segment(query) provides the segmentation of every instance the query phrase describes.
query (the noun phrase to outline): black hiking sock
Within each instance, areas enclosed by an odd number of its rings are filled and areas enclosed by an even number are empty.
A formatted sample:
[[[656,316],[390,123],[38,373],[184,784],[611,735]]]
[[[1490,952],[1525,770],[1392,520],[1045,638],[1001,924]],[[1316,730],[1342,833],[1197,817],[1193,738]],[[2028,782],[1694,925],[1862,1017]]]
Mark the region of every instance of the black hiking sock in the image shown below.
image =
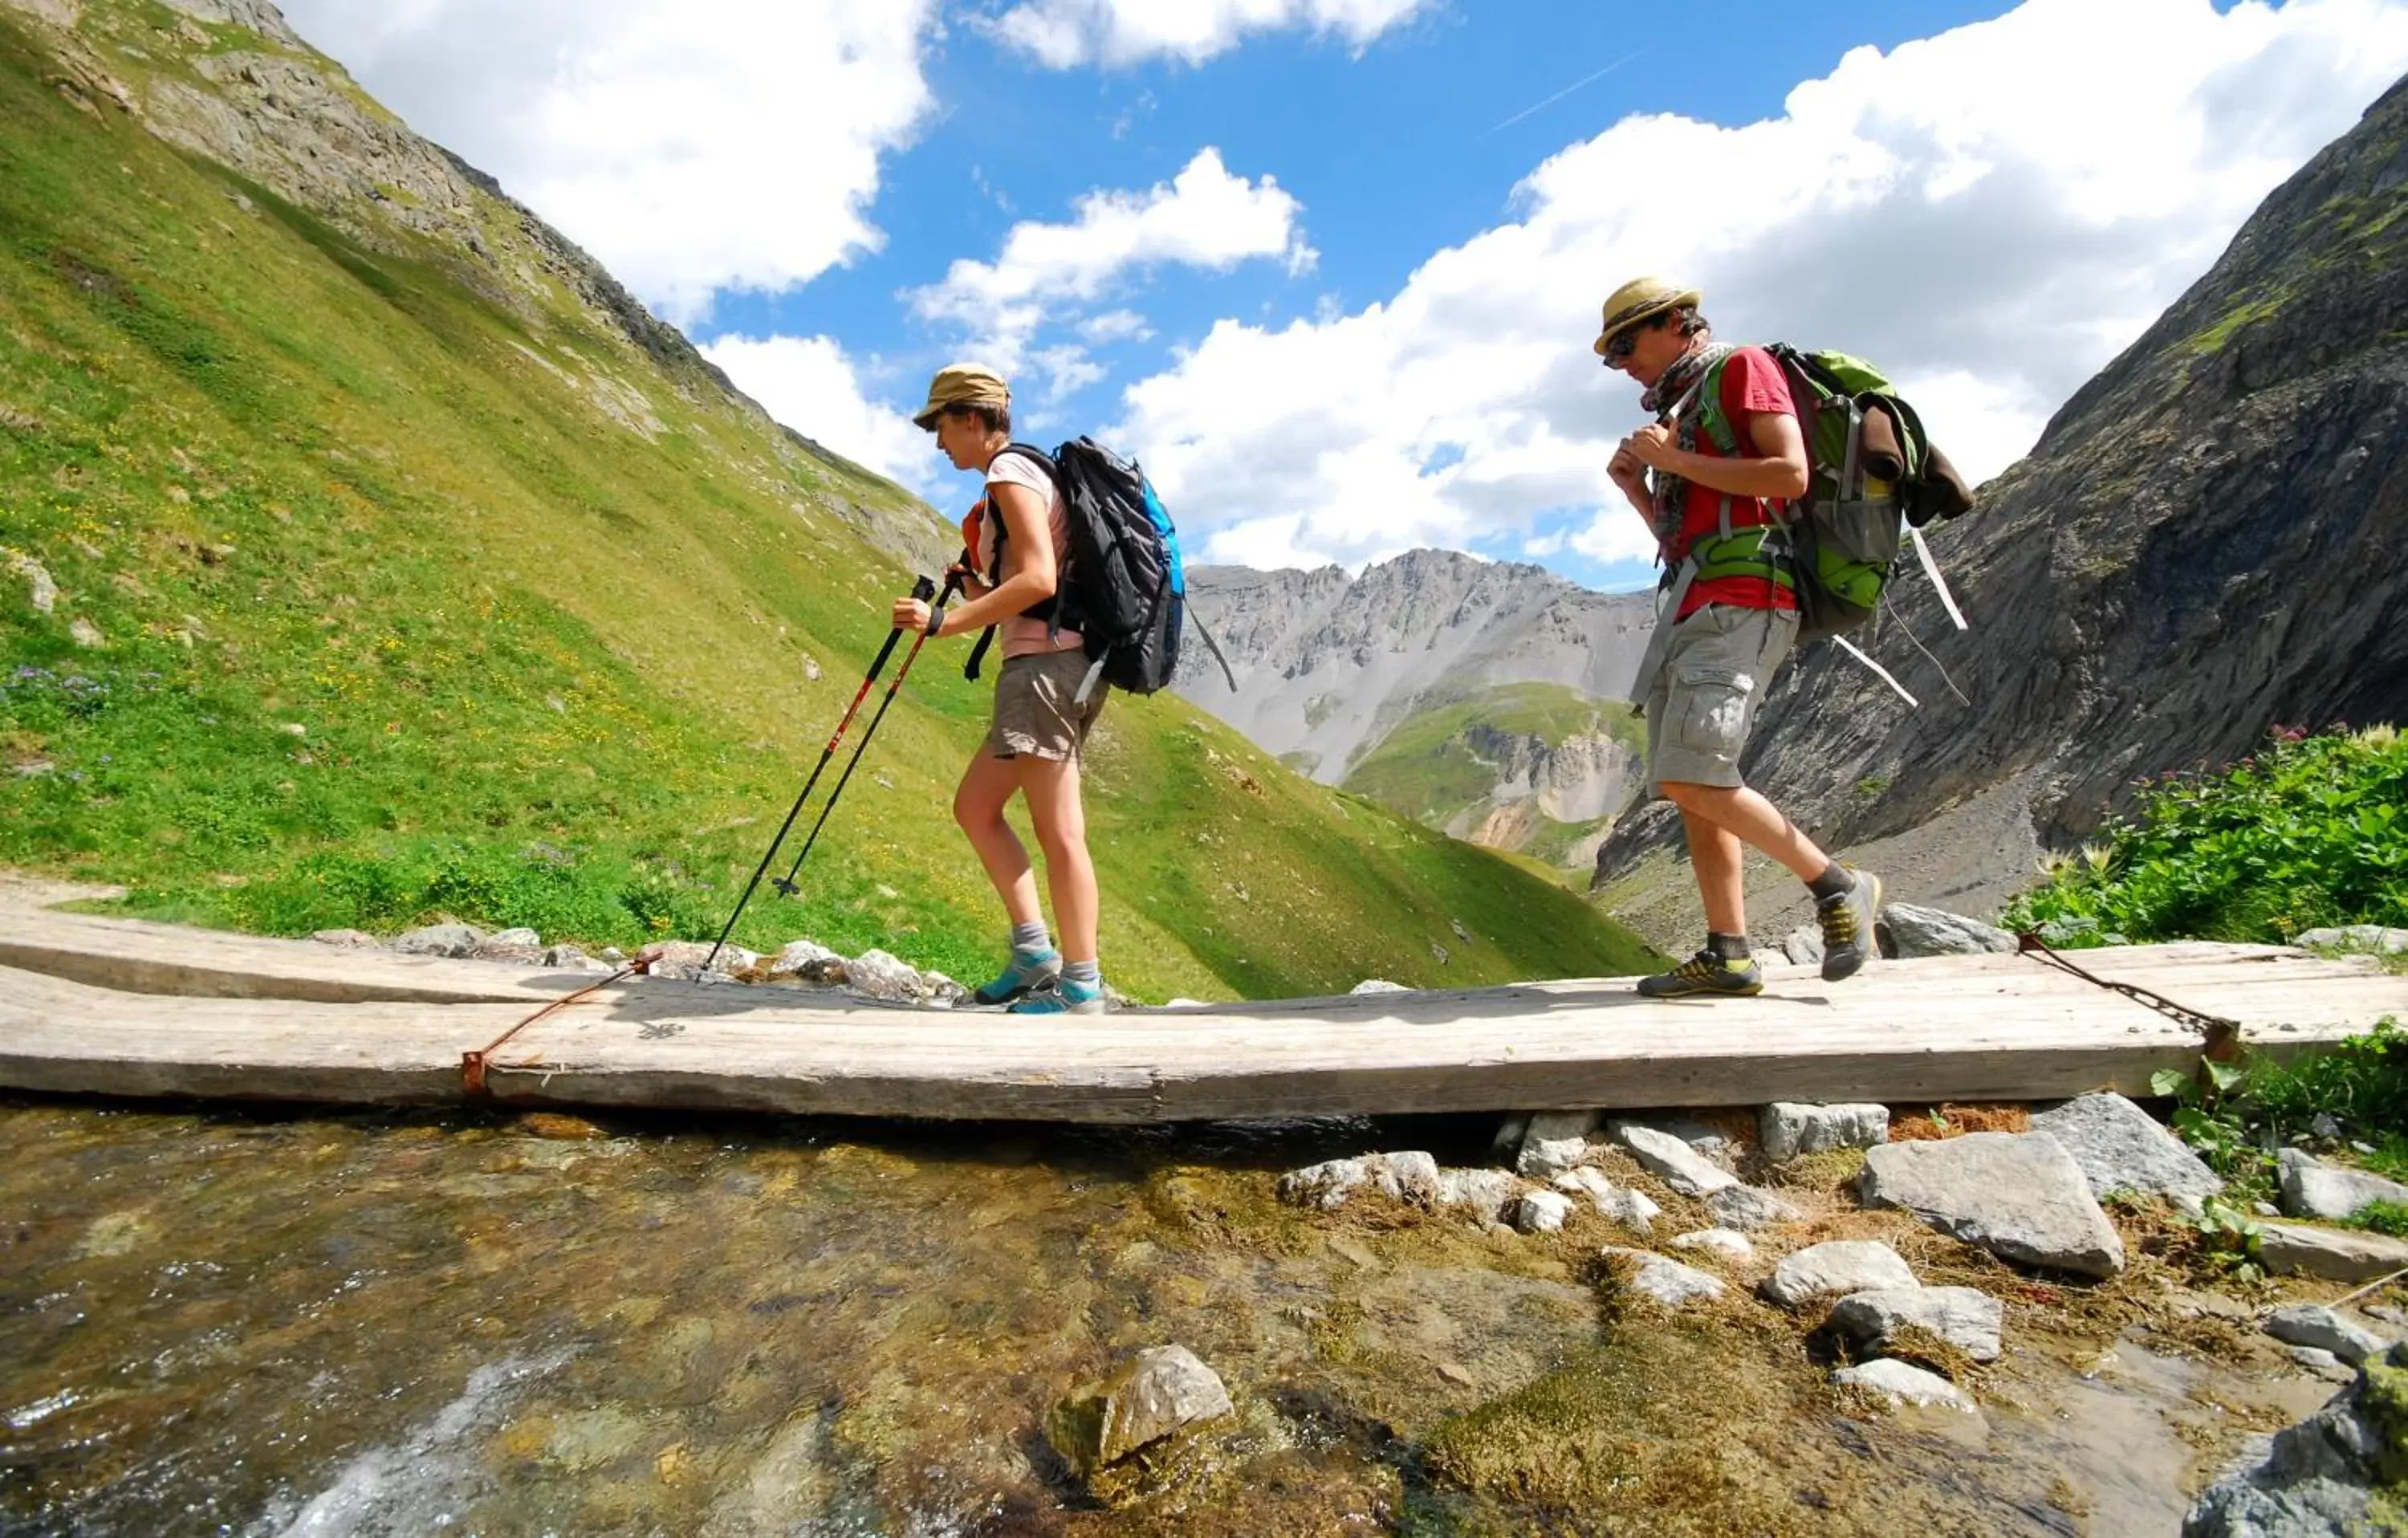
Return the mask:
[[[1012,927],[1010,939],[1010,947],[1015,951],[1034,954],[1042,953],[1052,948],[1049,933],[1044,922],[1040,920],[1027,924],[1016,925]]]
[[[1727,934],[1709,931],[1705,949],[1725,961],[1743,961],[1751,958],[1752,952],[1745,934]]]
[[[1830,862],[1821,874],[1807,883],[1810,891],[1818,901],[1828,900],[1842,895],[1855,888],[1856,875],[1836,862]]]

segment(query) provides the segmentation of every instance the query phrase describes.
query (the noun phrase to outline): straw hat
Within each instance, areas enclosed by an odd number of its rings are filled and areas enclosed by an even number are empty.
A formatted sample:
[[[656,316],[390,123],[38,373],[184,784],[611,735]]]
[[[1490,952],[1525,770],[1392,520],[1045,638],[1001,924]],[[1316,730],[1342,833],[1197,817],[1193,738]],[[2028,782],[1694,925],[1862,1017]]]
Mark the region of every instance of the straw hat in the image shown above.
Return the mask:
[[[940,369],[932,379],[925,406],[911,418],[922,429],[929,429],[943,410],[955,406],[981,406],[1009,409],[1011,397],[1009,384],[1000,375],[982,365],[959,362]]]
[[[1641,277],[1622,284],[1604,303],[1601,333],[1593,345],[1593,351],[1602,357],[1614,336],[1670,309],[1701,304],[1700,291],[1682,287],[1662,278]]]

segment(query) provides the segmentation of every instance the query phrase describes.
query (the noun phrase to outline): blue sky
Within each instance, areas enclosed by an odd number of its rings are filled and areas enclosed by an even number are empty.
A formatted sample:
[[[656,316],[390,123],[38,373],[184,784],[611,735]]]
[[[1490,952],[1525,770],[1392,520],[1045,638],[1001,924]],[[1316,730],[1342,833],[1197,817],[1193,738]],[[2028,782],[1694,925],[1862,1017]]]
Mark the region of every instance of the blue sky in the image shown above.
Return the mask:
[[[2408,7],[2400,0],[2069,0],[1730,4],[1688,34],[1673,13],[1593,0],[526,0],[501,13],[469,0],[292,0],[293,22],[415,126],[461,151],[594,252],[789,424],[902,480],[951,513],[975,495],[903,421],[934,367],[978,356],[1011,371],[1026,437],[1099,433],[1140,454],[1205,556],[1257,564],[1364,563],[1426,543],[1541,562],[1593,586],[1644,583],[1643,534],[1602,478],[1612,443],[1639,421],[1632,389],[1587,353],[1598,302],[1624,277],[1660,270],[1700,284],[1724,336],[1833,346],[1879,360],[1917,398],[1936,436],[1978,475],[2004,467],[2061,401],[2208,266],[2253,205],[2408,67]]]

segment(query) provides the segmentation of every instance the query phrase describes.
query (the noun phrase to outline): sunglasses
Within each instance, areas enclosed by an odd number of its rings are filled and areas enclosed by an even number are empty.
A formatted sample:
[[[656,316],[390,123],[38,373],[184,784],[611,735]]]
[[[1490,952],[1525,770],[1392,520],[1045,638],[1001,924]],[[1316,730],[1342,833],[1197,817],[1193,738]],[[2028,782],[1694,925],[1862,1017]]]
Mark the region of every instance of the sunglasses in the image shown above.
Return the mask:
[[[1608,342],[1602,354],[1603,363],[1609,367],[1618,366],[1627,361],[1635,352],[1638,336],[1641,331],[1658,329],[1668,322],[1670,317],[1659,315],[1625,329]]]

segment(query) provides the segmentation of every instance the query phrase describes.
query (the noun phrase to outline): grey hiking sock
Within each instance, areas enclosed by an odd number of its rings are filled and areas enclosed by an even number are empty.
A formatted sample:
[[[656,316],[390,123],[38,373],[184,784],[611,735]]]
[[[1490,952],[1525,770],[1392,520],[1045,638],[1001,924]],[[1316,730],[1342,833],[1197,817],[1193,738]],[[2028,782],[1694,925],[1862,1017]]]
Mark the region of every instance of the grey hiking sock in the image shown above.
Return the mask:
[[[1753,955],[1745,934],[1727,934],[1710,931],[1707,940],[1706,950],[1726,960],[1746,960]]]
[[[1065,980],[1078,983],[1094,989],[1101,989],[1100,961],[1092,959],[1084,961],[1065,961],[1060,974]]]
[[[1856,884],[1856,875],[1836,862],[1830,862],[1821,874],[1807,883],[1810,891],[1819,902],[1842,895],[1852,889]]]
[[[1010,943],[1016,952],[1040,953],[1051,949],[1051,941],[1046,924],[1041,920],[1030,923],[1014,925],[1010,933]]]

